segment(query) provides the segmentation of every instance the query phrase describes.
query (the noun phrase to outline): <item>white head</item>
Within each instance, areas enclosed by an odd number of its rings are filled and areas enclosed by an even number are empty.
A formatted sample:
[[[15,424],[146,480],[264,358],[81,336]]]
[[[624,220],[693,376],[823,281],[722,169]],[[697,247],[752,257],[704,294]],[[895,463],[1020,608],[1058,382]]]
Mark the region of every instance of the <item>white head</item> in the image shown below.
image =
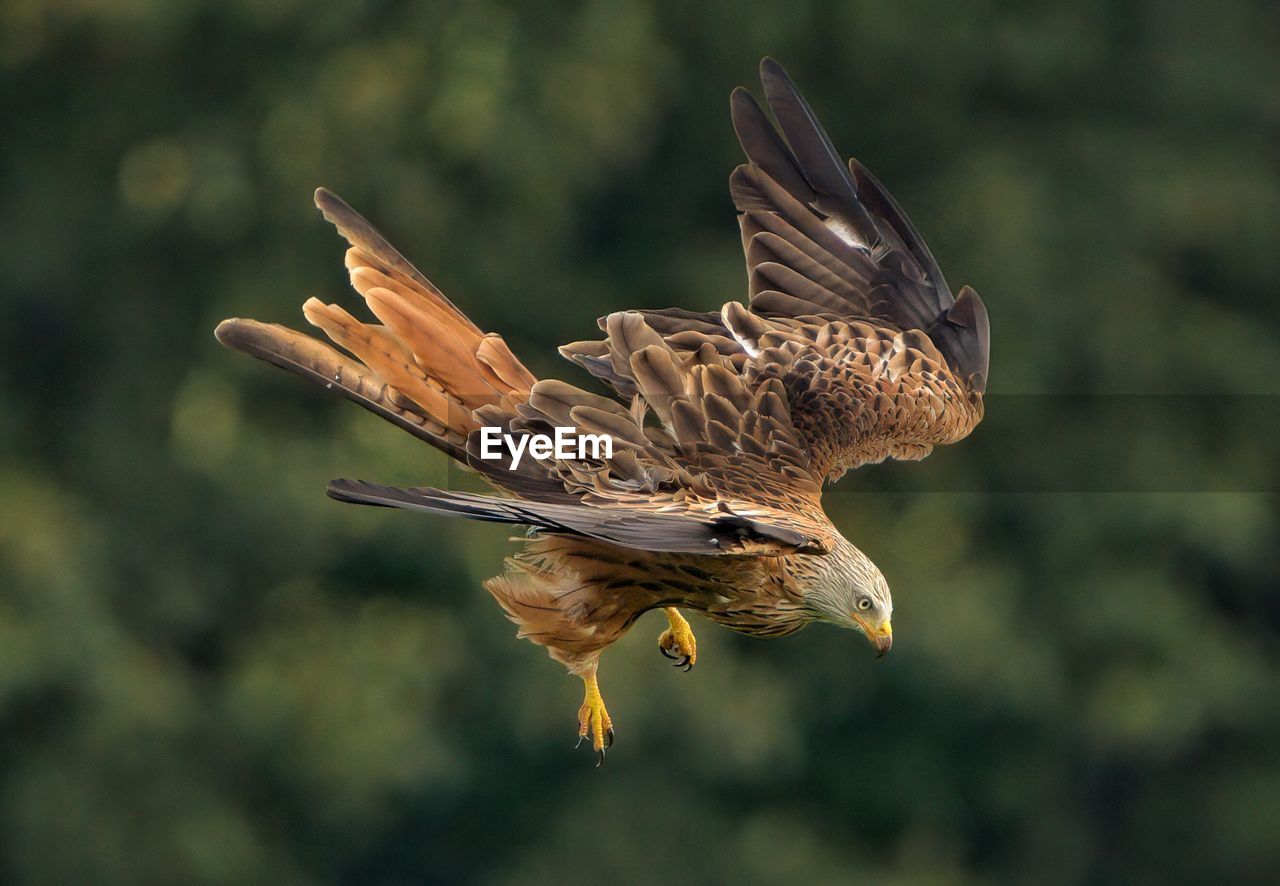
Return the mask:
[[[802,578],[807,605],[819,620],[860,631],[877,651],[878,656],[883,656],[892,646],[891,616],[893,607],[890,590],[884,576],[871,560],[843,537],[839,537],[836,547],[828,554],[790,558],[794,577]]]

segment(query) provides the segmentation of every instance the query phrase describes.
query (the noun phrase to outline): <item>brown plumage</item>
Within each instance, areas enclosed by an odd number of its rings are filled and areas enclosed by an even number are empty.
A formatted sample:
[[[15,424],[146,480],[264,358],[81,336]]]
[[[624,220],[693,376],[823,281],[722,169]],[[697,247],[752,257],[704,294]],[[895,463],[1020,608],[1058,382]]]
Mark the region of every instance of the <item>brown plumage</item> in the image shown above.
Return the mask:
[[[989,349],[986,309],[968,286],[953,296],[926,245],[887,192],[855,159],[843,164],[812,112],[780,66],[766,58],[760,72],[779,130],[745,89],[734,90],[732,120],[748,160],[730,176],[749,273],[749,305],[730,302],[714,313],[677,309],[619,312],[599,320],[604,339],[565,345],[560,352],[611,386],[616,396],[596,395],[559,380],[536,380],[497,334],[481,331],[359,215],[327,190],[317,190],[316,204],[351,245],[345,257],[352,283],[380,323],[361,322],[341,307],[308,300],[305,317],[352,356],[283,327],[236,319],[218,326],[219,341],[324,384],[432,444],[482,476],[502,494],[495,496],[337,480],[328,493],[340,500],[529,526],[536,530],[486,587],[525,636],[584,679],[586,692],[578,723],[601,756],[613,733],[595,678],[600,653],[649,609],[665,608],[671,624],[659,647],[686,668],[696,659],[696,641],[678,609],[689,608],[737,631],[779,637],[818,619],[860,630],[883,655],[891,643],[889,590],[878,569],[831,524],[820,507],[821,484],[865,463],[926,457],[934,446],[964,438],[982,418]],[[540,458],[522,444],[559,426],[612,439],[612,458]],[[499,428],[510,438],[498,459],[485,458],[481,428]]]

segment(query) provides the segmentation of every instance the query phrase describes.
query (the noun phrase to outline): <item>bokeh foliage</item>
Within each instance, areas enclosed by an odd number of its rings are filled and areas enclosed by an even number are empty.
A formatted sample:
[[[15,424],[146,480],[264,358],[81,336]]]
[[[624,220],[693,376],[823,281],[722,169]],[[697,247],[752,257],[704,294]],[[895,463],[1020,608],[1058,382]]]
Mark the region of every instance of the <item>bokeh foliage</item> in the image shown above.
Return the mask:
[[[652,615],[606,657],[601,678],[620,736],[604,770],[571,750],[579,685],[513,632],[477,583],[500,568],[504,529],[338,506],[322,495],[335,475],[404,483],[455,482],[440,455],[321,391],[216,347],[213,324],[235,314],[302,325],[298,305],[309,294],[350,304],[336,238],[310,206],[311,189],[324,183],[363,211],[483,326],[501,331],[536,372],[583,379],[554,355],[554,344],[591,335],[595,316],[626,306],[712,307],[742,294],[744,272],[725,180],[737,160],[726,100],[767,52],[787,64],[843,149],[864,159],[914,216],[954,284],[973,282],[993,315],[992,404],[1012,395],[1279,394],[1280,166],[1276,7],[1267,3],[755,2],[464,3],[270,0],[1,0],[0,191],[0,881],[28,883],[429,882],[1140,882],[1260,880],[1280,867],[1280,616],[1276,497],[1262,492],[1088,492],[1089,460],[1063,455],[1087,426],[1002,420],[921,466],[881,466],[847,478],[828,501],[844,532],[880,563],[896,592],[897,648],[878,664],[856,638],[820,627],[775,644],[741,639],[700,623],[701,664],[688,676],[662,666]],[[1173,474],[1251,456],[1248,428],[1230,452],[1168,408],[1131,436],[1119,425],[1096,443]],[[1031,462],[1065,479],[1055,492],[1008,490],[1006,469]]]

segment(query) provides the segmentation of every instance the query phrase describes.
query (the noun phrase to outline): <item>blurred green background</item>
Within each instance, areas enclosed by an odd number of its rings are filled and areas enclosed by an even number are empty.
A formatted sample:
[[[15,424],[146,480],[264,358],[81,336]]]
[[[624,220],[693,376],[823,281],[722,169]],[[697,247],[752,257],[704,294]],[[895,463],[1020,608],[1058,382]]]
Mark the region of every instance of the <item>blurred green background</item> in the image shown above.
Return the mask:
[[[1264,882],[1280,868],[1280,574],[1275,486],[1213,481],[1216,464],[1253,464],[1269,482],[1280,318],[1280,18],[1274,3],[720,2],[461,3],[267,0],[0,0],[0,230],[0,881],[7,883],[694,883]],[[883,569],[896,593],[897,647],[878,664],[857,637],[821,627],[768,644],[697,622],[701,662],[689,675],[670,669],[654,647],[664,620],[653,613],[605,657],[601,677],[619,739],[602,770],[573,745],[580,684],[514,632],[479,585],[509,549],[503,528],[337,505],[322,492],[337,475],[411,484],[453,482],[440,454],[315,387],[217,347],[211,329],[227,315],[304,325],[298,307],[309,294],[350,305],[339,240],[310,204],[321,183],[359,208],[484,327],[501,331],[535,372],[585,381],[553,345],[594,334],[594,317],[620,307],[680,305],[707,310],[745,291],[727,176],[739,158],[726,101],[768,52],[788,66],[843,150],[866,161],[914,217],[955,287],[970,281],[989,305],[995,342],[988,424],[922,465],[882,465],[846,478],[828,499],[833,518]],[[1054,395],[1126,397],[1179,395],[1131,425],[1052,420]],[[1090,482],[1095,460],[1183,477],[1186,489]],[[1224,393],[1265,407],[1207,429],[1196,421]],[[1019,484],[1021,469],[1053,483]]]

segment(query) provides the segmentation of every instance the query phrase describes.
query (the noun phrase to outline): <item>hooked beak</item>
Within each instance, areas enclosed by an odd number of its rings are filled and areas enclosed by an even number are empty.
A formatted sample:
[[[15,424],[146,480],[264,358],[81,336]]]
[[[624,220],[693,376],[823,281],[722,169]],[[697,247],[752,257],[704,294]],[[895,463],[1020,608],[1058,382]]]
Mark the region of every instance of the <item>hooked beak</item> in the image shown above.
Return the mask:
[[[854,612],[850,614],[862,630],[863,634],[876,650],[878,659],[883,657],[890,649],[892,645],[892,629],[891,622],[887,619],[877,627],[873,627],[870,623]]]

